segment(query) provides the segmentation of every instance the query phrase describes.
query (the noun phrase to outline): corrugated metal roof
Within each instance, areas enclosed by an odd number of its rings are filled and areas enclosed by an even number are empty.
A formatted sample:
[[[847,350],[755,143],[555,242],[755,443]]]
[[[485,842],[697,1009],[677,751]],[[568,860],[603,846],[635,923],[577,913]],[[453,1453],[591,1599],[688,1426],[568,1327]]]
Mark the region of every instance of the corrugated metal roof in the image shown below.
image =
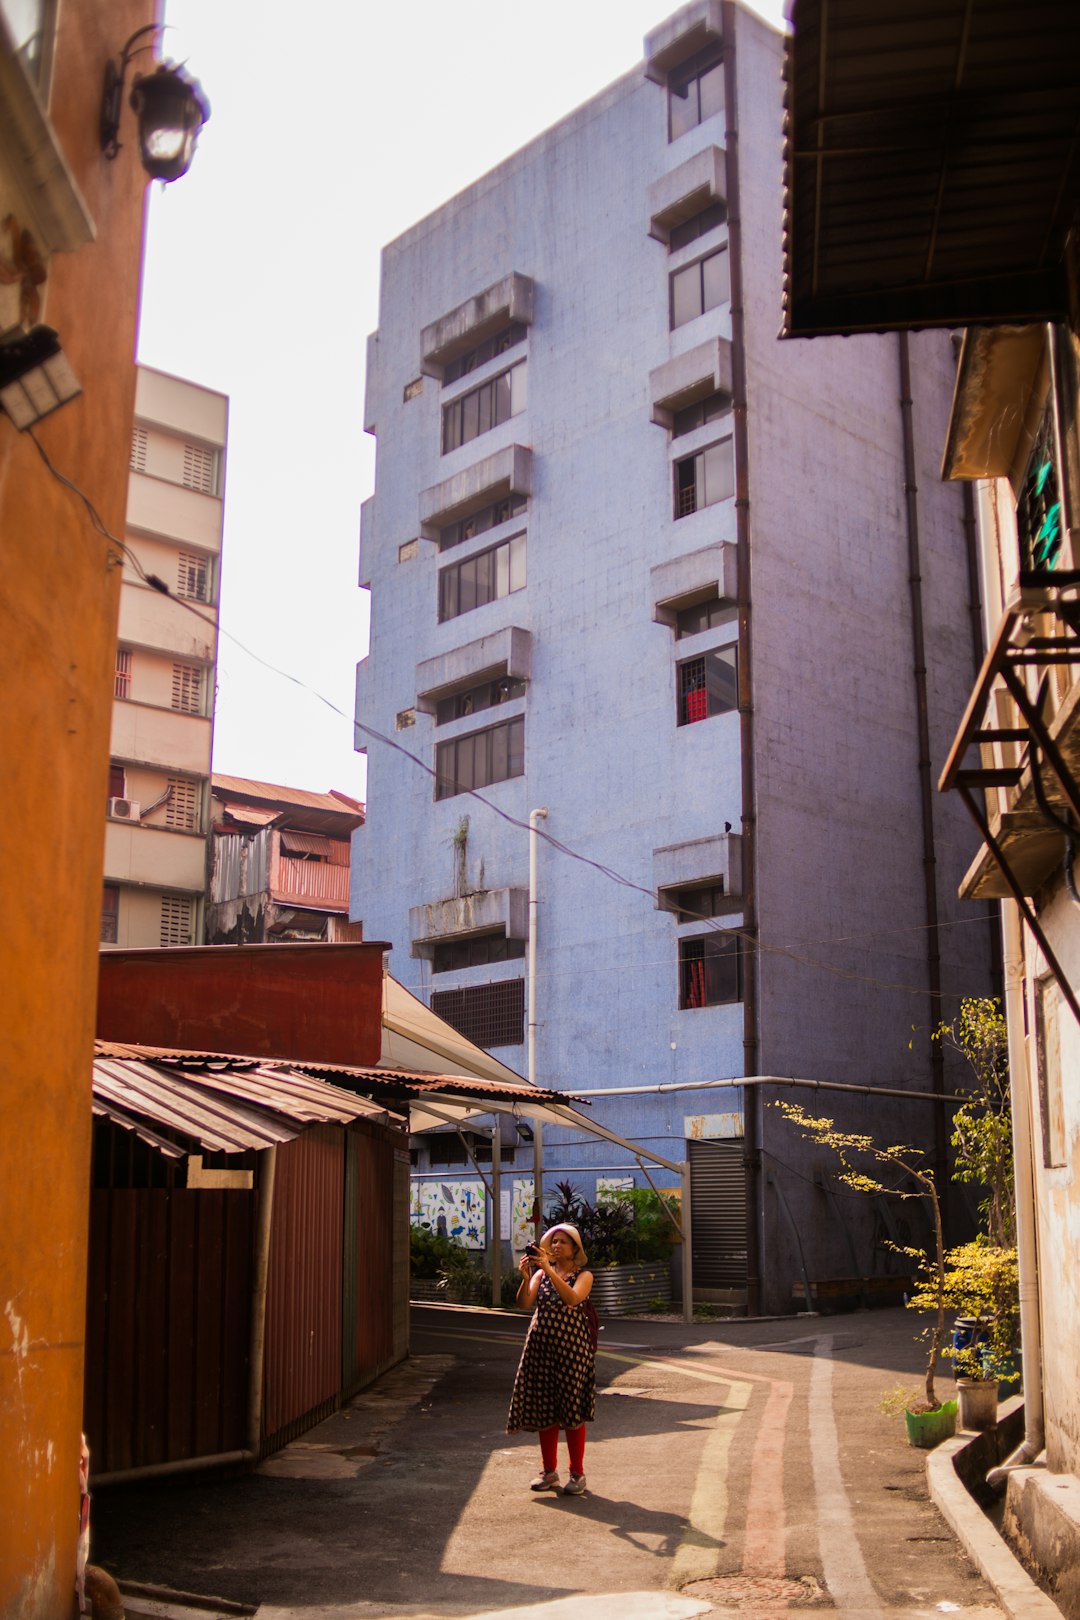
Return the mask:
[[[332,811],[341,815],[363,813],[363,804],[346,794],[319,793],[253,779],[240,778],[215,772],[212,776],[212,790],[226,797],[231,795],[284,806],[294,805],[310,809]]]
[[[949,0],[795,0],[785,54],[784,331],[788,336],[1056,319],[1069,311],[1062,251],[1076,205],[1080,165],[1077,118],[1080,101],[1080,6],[1073,0]]]
[[[270,1064],[255,1059],[208,1054],[178,1053],[97,1041],[93,1069],[94,1109],[166,1151],[154,1137],[153,1125],[173,1131],[211,1151],[230,1152],[259,1149],[292,1139],[308,1125],[323,1123],[345,1124],[359,1117],[384,1117],[386,1110],[354,1093],[288,1065]]]

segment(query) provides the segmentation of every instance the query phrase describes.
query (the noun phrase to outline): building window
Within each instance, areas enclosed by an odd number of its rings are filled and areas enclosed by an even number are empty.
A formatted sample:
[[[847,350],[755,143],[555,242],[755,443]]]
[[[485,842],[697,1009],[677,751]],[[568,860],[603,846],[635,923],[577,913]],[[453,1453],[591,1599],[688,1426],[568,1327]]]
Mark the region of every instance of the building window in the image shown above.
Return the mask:
[[[705,398],[674,412],[672,422],[672,437],[682,436],[726,415],[731,410],[731,398],[722,392],[714,392]]]
[[[114,697],[119,698],[130,698],[132,667],[132,652],[128,649],[118,648],[116,654],[114,681]]]
[[[1017,521],[1022,567],[1029,570],[1042,571],[1053,569],[1059,561],[1063,535],[1060,498],[1054,455],[1053,413],[1048,405],[1029,460],[1017,505]]]
[[[210,586],[211,566],[209,557],[202,554],[179,552],[178,557],[177,595],[182,598],[202,602],[210,602]]]
[[[734,473],[732,439],[728,437],[692,456],[675,463],[675,518],[682,518],[715,503],[730,498],[734,493]]]
[[[668,891],[663,895],[665,909],[674,912],[680,924],[692,923],[724,915],[732,911],[732,902],[725,892],[724,883],[720,878],[712,882]]]
[[[459,1033],[483,1048],[521,1045],[524,1040],[524,979],[514,978],[507,980],[461,989],[433,992],[431,999],[431,1010],[444,1019]]]
[[[468,1155],[465,1144],[456,1132],[437,1132],[426,1136],[429,1164],[434,1167],[454,1167],[465,1166],[468,1162]]]
[[[668,78],[669,140],[673,140],[724,110],[724,87],[722,54],[718,48],[710,47],[685,63]]]
[[[438,942],[433,948],[432,973],[451,972],[511,960],[522,959],[525,954],[525,940],[509,938],[502,934],[490,934],[462,939]]]
[[[682,727],[738,708],[737,651],[734,646],[687,660],[677,666],[678,692],[678,725]]]
[[[395,719],[395,729],[399,731],[406,729],[415,725],[416,717],[416,712],[415,708],[408,708],[397,713]]]
[[[524,774],[524,718],[517,718],[437,745],[435,798],[439,800]]]
[[[194,942],[194,901],[186,897],[163,895],[161,901],[159,943],[162,947],[171,946],[191,946]]]
[[[509,324],[491,337],[446,364],[443,374],[443,384],[449,384],[470,373],[490,360],[524,341],[527,335],[527,328],[523,323],[515,322]]]
[[[48,100],[46,83],[56,25],[56,0],[0,0],[0,13],[6,25],[10,43],[44,102]],[[7,49],[8,40],[2,42]]]
[[[442,569],[439,574],[439,621],[445,621],[523,588],[526,584],[525,535],[521,534],[457,564]]]
[[[198,830],[199,816],[199,809],[197,785],[194,780],[169,777],[168,782],[168,796],[165,808],[165,826],[179,830],[192,831]]]
[[[738,1002],[741,998],[739,941],[713,932],[707,935],[679,940],[680,1008],[684,1010]]]
[[[409,402],[420,395],[423,390],[423,377],[421,376],[411,381],[404,386],[403,393],[403,402]]]
[[[726,246],[685,267],[670,275],[670,326],[675,329],[708,311],[728,302],[730,298],[729,268]]]
[[[118,885],[104,884],[103,891],[100,931],[100,943],[116,944],[118,940],[118,925],[120,890]]]
[[[183,467],[181,483],[185,488],[209,495],[214,493],[215,481],[215,451],[211,448],[190,443],[185,443],[183,449]]]
[[[504,676],[482,683],[438,701],[435,712],[436,725],[439,725],[471,715],[523,696],[526,689],[526,683],[518,678]]]
[[[123,765],[110,762],[108,796],[110,800],[116,798],[122,799],[126,797],[125,780],[125,769]]]
[[[135,426],[133,430],[130,463],[131,472],[146,473],[146,468],[148,444],[148,433],[146,428],[141,426]]]
[[[445,551],[525,512],[528,505],[527,497],[519,494],[511,494],[442,529],[439,534],[439,551]]]
[[[737,606],[732,600],[717,595],[706,600],[678,610],[675,616],[675,638],[679,639],[697,634],[706,630],[721,627],[733,621],[737,615]]]
[[[202,713],[202,680],[203,672],[201,666],[186,664],[173,664],[171,696],[171,708],[179,712],[198,715]]]
[[[454,450],[518,414],[524,409],[526,401],[526,369],[524,363],[520,363],[445,406],[443,410],[443,454]]]
[[[419,552],[419,543],[416,537],[399,545],[398,552],[398,559],[399,563],[404,563],[417,557]]]
[[[717,199],[691,218],[672,228],[669,235],[668,245],[669,251],[675,251],[685,247],[714,229],[724,224],[727,218],[725,202]]]

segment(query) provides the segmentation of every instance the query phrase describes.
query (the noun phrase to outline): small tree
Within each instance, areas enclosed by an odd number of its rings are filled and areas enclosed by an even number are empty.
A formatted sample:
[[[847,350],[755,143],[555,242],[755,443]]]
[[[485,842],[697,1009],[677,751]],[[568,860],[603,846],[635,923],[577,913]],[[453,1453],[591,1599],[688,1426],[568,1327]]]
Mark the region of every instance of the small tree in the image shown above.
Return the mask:
[[[958,1019],[950,1024],[941,1023],[932,1037],[964,1059],[975,1079],[974,1090],[954,1115],[952,1144],[956,1152],[953,1180],[985,1187],[986,1195],[979,1205],[990,1243],[996,1249],[1009,1250],[1015,1242],[1015,1200],[1007,1026],[998,1000],[989,998],[964,998]]]
[[[840,1179],[854,1190],[872,1195],[884,1194],[904,1198],[924,1198],[931,1208],[934,1238],[934,1256],[923,1255],[921,1251],[906,1248],[899,1251],[918,1258],[922,1266],[924,1298],[936,1312],[935,1324],[929,1331],[929,1350],[925,1379],[927,1410],[939,1408],[934,1381],[935,1366],[945,1337],[946,1267],[940,1204],[932,1170],[920,1162],[924,1156],[919,1149],[902,1144],[880,1147],[869,1134],[839,1131],[832,1119],[809,1116],[801,1106],[781,1100],[773,1104],[805,1137],[833,1151],[841,1163]],[[874,1165],[898,1171],[918,1183],[916,1192],[885,1185],[883,1181],[857,1168],[854,1159],[868,1158]]]

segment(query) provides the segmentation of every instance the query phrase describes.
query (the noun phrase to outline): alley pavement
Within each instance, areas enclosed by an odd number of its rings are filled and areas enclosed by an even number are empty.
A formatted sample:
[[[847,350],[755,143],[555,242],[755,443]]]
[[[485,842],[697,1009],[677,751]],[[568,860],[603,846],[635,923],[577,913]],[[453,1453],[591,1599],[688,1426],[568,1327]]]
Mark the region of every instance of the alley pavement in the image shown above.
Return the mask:
[[[411,1360],[252,1474],[226,1479],[176,1480],[103,1490],[93,1498],[93,1558],[121,1580],[231,1601],[208,1613],[257,1613],[260,1620],[455,1620],[480,1615],[495,1620],[675,1620],[701,1614],[765,1620],[802,1610],[860,1620],[1001,1620],[1003,1612],[927,1494],[926,1455],[907,1446],[901,1418],[880,1412],[884,1393],[920,1382],[918,1321],[900,1309],[841,1316],[694,1325],[608,1318],[599,1342],[597,1412],[586,1450],[587,1495],[576,1499],[528,1491],[539,1458],[534,1437],[504,1433],[506,1408],[526,1323],[521,1316],[448,1307],[413,1307]],[[133,1596],[129,1614],[154,1611]]]

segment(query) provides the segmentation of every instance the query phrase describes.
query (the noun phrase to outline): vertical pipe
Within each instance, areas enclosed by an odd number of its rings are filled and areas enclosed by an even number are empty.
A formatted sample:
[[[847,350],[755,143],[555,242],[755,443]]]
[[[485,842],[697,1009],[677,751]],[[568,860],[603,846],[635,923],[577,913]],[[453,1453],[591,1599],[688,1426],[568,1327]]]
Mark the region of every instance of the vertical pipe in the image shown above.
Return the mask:
[[[682,1256],[682,1288],[684,1321],[693,1323],[693,1269],[692,1252],[691,1167],[688,1159],[681,1162],[681,1220],[683,1249]]]
[[[264,1150],[259,1184],[249,1349],[249,1395],[247,1421],[247,1448],[257,1457],[261,1448],[267,1290],[277,1154],[277,1146]]]
[[[963,523],[967,566],[973,676],[977,679],[981,670],[985,647],[978,539],[974,486],[973,481],[965,479],[961,483],[963,507]],[[999,1000],[1005,999],[1002,976],[1000,914],[997,902],[991,901],[985,906],[992,987]]]
[[[733,437],[734,441],[739,687],[743,921],[740,968],[742,974],[744,1075],[759,1073],[759,1019],[756,874],[756,791],[754,766],[751,551],[745,342],[735,39],[737,8],[733,0],[724,0],[723,21],[727,161],[726,165],[732,343]],[[747,1180],[747,1308],[749,1316],[760,1314],[764,1247],[764,1184],[762,1174],[762,1104],[757,1089],[744,1099],[744,1137]]]
[[[536,976],[537,942],[538,876],[538,820],[547,818],[548,808],[536,808],[529,813],[528,974],[527,1078],[530,1085],[536,1085]],[[534,1234],[537,1242],[543,1230],[543,1153],[542,1124],[537,1116],[533,1121]]]
[[[501,1304],[502,1242],[501,1219],[501,1123],[497,1119],[492,1129],[492,1180],[491,1203],[492,1208],[491,1229],[492,1254],[491,1266],[492,1307],[499,1308]]]
[[[923,616],[917,480],[914,443],[909,340],[906,330],[898,334],[901,416],[914,680],[916,695],[919,787],[922,833],[929,1013],[930,1030],[934,1031],[941,1019],[941,970],[938,899],[925,644]],[[932,1090],[943,1097],[934,1107],[934,1162],[936,1185],[944,1195],[948,1183],[947,1124],[944,1103],[944,1067],[942,1042],[929,1039]]]

